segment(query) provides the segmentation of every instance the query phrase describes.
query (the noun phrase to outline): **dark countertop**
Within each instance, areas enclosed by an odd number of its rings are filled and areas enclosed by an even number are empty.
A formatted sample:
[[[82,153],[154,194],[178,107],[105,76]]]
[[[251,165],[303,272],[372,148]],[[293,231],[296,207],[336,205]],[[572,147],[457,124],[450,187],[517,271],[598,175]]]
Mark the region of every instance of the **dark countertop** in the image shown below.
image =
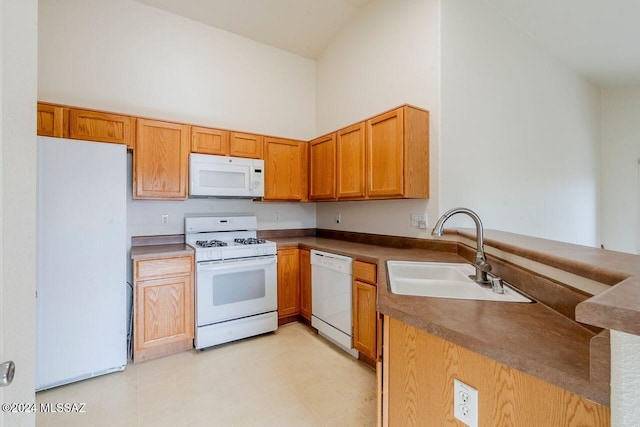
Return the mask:
[[[389,292],[387,285],[385,260],[405,260],[451,262],[468,262],[455,253],[424,249],[405,249],[315,237],[291,237],[287,238],[274,238],[279,248],[294,247],[322,250],[352,257],[359,260],[378,264],[378,311],[465,348],[601,404],[609,406],[609,390],[605,384],[590,382],[590,340],[596,334],[541,303],[528,304],[447,299],[397,295]]]

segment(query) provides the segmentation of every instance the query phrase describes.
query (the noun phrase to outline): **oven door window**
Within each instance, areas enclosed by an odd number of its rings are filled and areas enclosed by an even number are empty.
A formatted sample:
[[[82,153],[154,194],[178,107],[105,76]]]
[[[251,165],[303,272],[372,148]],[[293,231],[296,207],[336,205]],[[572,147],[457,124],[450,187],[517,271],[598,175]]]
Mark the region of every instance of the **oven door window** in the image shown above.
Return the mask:
[[[245,272],[236,272],[216,275],[215,279],[212,283],[212,305],[216,307],[258,299],[264,298],[266,294],[266,283],[265,275],[263,270],[253,270]]]
[[[276,256],[262,259],[198,265],[196,275],[196,317],[198,327],[210,324],[264,313],[277,310],[277,279]]]

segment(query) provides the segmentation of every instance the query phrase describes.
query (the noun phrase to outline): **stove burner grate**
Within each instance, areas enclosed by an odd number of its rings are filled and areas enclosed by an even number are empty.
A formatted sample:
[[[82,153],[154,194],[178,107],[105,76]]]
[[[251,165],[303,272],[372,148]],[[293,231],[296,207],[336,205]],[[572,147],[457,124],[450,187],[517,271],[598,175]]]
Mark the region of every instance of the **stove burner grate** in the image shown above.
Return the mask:
[[[262,244],[266,243],[266,240],[252,237],[248,237],[250,238],[238,238],[234,239],[234,242],[240,244],[245,245]]]
[[[200,240],[195,242],[196,246],[205,248],[216,247],[220,247],[227,246],[227,243],[219,240]]]

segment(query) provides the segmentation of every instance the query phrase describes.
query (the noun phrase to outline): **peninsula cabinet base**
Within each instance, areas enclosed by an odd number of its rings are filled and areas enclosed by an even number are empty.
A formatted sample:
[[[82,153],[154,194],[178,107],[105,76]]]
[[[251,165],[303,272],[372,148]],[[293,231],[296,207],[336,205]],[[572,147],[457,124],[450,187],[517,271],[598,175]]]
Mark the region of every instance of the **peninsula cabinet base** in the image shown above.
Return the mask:
[[[382,426],[462,426],[463,423],[454,418],[454,377],[478,390],[478,425],[482,427],[499,426],[537,427],[548,426],[610,426],[610,409],[543,381],[477,354],[389,317],[384,316],[384,345],[382,399]]]

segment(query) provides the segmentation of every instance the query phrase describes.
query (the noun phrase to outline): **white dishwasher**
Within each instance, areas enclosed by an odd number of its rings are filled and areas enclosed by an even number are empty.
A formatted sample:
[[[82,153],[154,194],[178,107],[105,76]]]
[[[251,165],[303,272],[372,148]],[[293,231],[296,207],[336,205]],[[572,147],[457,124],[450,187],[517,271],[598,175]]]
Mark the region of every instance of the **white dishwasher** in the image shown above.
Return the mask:
[[[317,329],[320,334],[340,347],[354,357],[358,358],[358,351],[352,348],[352,258],[315,250],[311,250],[312,282],[312,326]]]

